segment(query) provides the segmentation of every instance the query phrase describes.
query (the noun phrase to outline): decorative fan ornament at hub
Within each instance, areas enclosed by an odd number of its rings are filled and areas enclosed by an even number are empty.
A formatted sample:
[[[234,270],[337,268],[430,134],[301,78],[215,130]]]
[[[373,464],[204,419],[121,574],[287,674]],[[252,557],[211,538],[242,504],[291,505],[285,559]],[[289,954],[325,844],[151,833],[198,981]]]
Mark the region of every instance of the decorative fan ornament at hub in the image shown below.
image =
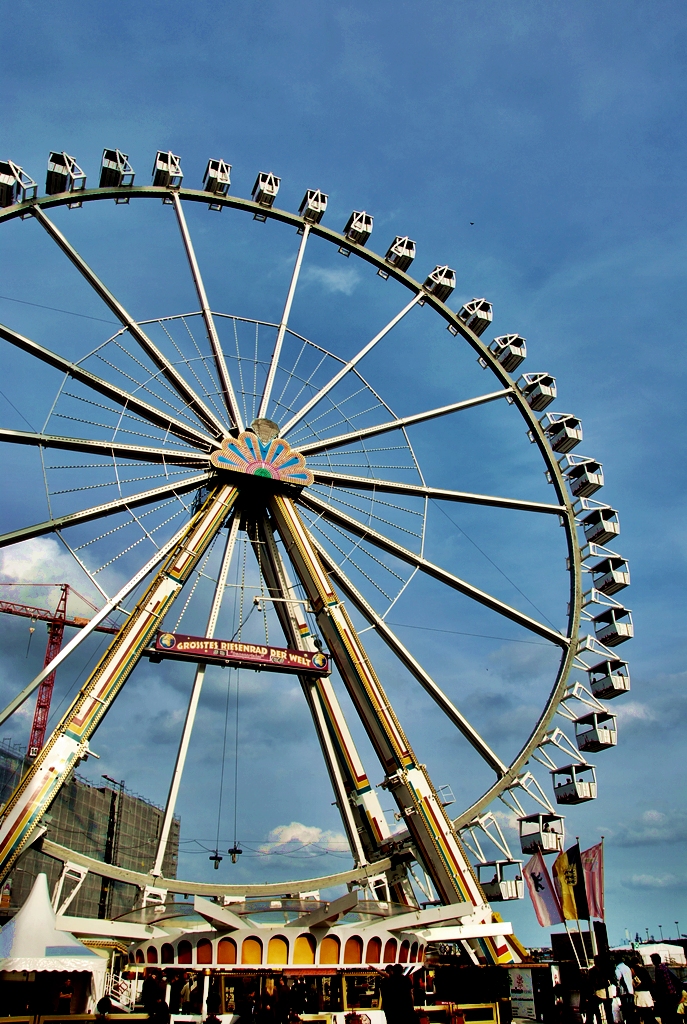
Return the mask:
[[[250,475],[269,478],[285,483],[306,487],[314,482],[313,473],[306,468],[304,456],[293,450],[287,441],[278,437],[279,426],[271,420],[263,419],[255,419],[250,429],[242,432],[237,439],[227,438],[220,449],[212,453],[210,462],[218,469],[232,470]]]

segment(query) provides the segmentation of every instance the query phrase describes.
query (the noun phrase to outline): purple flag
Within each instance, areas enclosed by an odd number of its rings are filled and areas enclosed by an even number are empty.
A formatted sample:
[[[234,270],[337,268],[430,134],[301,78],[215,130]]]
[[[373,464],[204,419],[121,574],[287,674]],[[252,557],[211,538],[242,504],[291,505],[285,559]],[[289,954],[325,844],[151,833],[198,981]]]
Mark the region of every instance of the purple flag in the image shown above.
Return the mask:
[[[562,923],[563,918],[558,897],[550,878],[542,853],[538,850],[524,867],[523,872],[539,925],[543,927],[548,927],[552,925]]]

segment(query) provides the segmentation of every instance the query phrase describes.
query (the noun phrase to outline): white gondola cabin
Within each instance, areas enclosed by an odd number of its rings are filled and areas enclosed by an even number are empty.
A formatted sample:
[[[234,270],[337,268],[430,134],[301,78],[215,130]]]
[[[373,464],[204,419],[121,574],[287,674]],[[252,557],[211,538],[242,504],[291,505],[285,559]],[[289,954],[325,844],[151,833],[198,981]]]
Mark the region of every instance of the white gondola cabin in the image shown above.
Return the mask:
[[[497,860],[477,864],[478,880],[487,899],[490,903],[524,898],[524,883],[522,873],[522,861],[516,860]]]
[[[571,414],[559,413],[547,413],[540,422],[553,450],[558,453],[567,453],[576,447],[583,439],[582,426],[580,420]]]
[[[531,855],[539,850],[543,853],[557,853],[563,851],[565,831],[563,817],[552,813],[535,813],[519,819],[520,842],[522,853]]]
[[[134,183],[135,173],[130,163],[127,155],[118,150],[104,149],[102,158],[99,184],[99,188],[108,188],[131,187]],[[117,197],[116,202],[128,202],[128,197]]]
[[[606,608],[598,615],[592,619],[596,638],[607,647],[614,647],[632,638],[634,634],[631,611],[619,605]]]
[[[207,164],[203,179],[203,190],[217,196],[226,196],[229,192],[231,181],[230,177],[231,169],[231,165],[220,159],[210,159]],[[209,210],[222,211],[222,205],[218,203],[209,203]]]
[[[572,804],[577,804],[595,799],[597,795],[597,787],[595,767],[587,764],[572,764],[554,770],[551,772],[556,803],[561,805]]]
[[[517,386],[524,396],[528,404],[533,411],[542,411],[557,397],[556,381],[552,376],[544,372],[523,374],[517,382]]]
[[[586,539],[589,543],[605,544],[612,540],[620,534],[619,516],[617,511],[609,507],[594,508],[580,520]]]
[[[493,318],[493,309],[491,304],[484,298],[474,298],[459,309],[457,315],[472,332],[478,336],[482,335],[492,322]]]
[[[589,497],[601,488],[604,484],[603,466],[599,462],[591,458],[579,456],[570,456],[565,473],[573,496],[578,498]]]
[[[498,361],[509,374],[519,367],[526,357],[527,352],[526,345],[526,340],[517,334],[504,335],[493,339],[489,346],[490,351],[495,355]]]
[[[432,272],[428,275],[423,284],[423,289],[440,301],[445,302],[456,287],[456,280],[455,271],[446,265],[437,265]]]
[[[610,699],[630,691],[630,675],[627,662],[617,659],[610,659],[592,666],[588,671],[591,693],[599,699]]]
[[[385,258],[386,262],[397,269],[405,271],[409,268],[415,258],[416,252],[416,243],[407,236],[396,236],[393,242],[387,251]]]
[[[620,556],[613,555],[603,559],[592,567],[592,571],[595,589],[607,595],[611,595],[630,585],[630,575],[628,563]]]
[[[180,157],[174,154],[170,151],[157,151],[153,171],[153,185],[156,187],[163,187],[180,188],[182,183],[183,175],[180,163]]]
[[[5,208],[21,202],[36,198],[37,194],[37,183],[26,174],[21,167],[10,161],[0,161],[0,207]]]
[[[608,712],[598,712],[594,711],[578,718],[575,722],[575,735],[578,749],[583,752],[596,752],[617,746],[617,723],[616,716]]]
[[[373,216],[364,211],[353,211],[348,219],[344,228],[344,235],[349,241],[362,246],[366,244],[373,230]]]
[[[259,205],[266,208],[271,208],[273,205],[279,190],[281,179],[270,172],[260,172],[257,176],[251,193],[253,201]],[[264,216],[256,214],[254,219],[265,220]]]
[[[84,190],[86,186],[86,175],[78,165],[73,157],[64,152],[51,152],[49,156],[48,167],[46,179],[46,194],[53,195],[68,192],[78,192]],[[69,203],[70,208],[81,207],[81,202]]]
[[[308,224],[319,224],[323,217],[327,207],[328,201],[328,195],[324,193],[320,190],[308,189],[303,198],[299,208],[299,213]]]

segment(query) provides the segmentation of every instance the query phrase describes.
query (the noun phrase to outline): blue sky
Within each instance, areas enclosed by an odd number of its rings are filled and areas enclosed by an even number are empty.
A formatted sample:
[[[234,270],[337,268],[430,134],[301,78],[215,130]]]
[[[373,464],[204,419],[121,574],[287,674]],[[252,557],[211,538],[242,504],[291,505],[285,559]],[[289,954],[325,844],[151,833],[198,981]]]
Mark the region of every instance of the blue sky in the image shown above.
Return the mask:
[[[278,204],[295,211],[306,187],[320,187],[331,195],[325,223],[340,229],[354,207],[376,215],[371,247],[382,251],[396,232],[418,241],[417,277],[444,261],[457,270],[456,301],[484,294],[494,303],[496,334],[515,329],[529,340],[528,370],[546,369],[558,378],[560,408],[580,416],[586,433],[582,451],[603,461],[607,482],[602,496],[621,512],[620,552],[630,560],[636,639],[621,649],[632,665],[632,693],[615,704],[621,729],[619,749],[599,754],[600,799],[570,811],[567,831],[588,844],[607,836],[607,890],[611,936],[619,940],[625,930],[687,929],[687,811],[684,780],[685,676],[684,388],[685,252],[685,9],[680,3],[575,2],[339,3],[121,3],[111,10],[84,1],[57,6],[38,0],[0,40],[3,109],[0,158],[19,162],[42,184],[49,149],[72,152],[94,183],[103,146],[124,149],[144,184],[157,148],[181,154],[187,184],[198,188],[208,157],[223,157],[233,165],[232,191],[247,197],[258,170],[273,170],[283,178]],[[243,793],[238,833],[257,850],[272,830],[295,821],[335,836],[340,831],[297,689],[247,681]],[[93,217],[89,210],[54,216],[141,318],[176,313],[191,291],[175,292],[182,253],[165,210],[143,215],[131,206]],[[19,305],[11,297],[107,319],[110,315],[62,265],[34,224],[13,224],[1,240],[0,320],[47,343],[90,347],[107,336],[104,324]],[[188,674],[155,675],[145,666],[98,737],[103,768],[155,800],[165,799],[164,768],[175,744]],[[509,640],[486,648],[466,638],[433,646],[437,666],[458,663],[465,682],[462,704],[478,717],[492,744],[517,745],[527,714],[541,698],[546,655]],[[267,318],[278,316],[294,250],[294,240],[268,224],[260,237],[224,212],[221,231],[194,210],[189,216],[211,295],[220,296],[226,270],[246,275],[228,294],[226,311]],[[366,336],[400,305],[391,285],[379,300],[362,269],[324,254],[309,272],[295,316],[305,333],[335,335],[341,323]],[[534,485],[534,467],[504,421],[495,437],[477,419],[458,454],[418,441],[438,487],[447,468],[481,481],[502,476],[523,492]],[[447,368],[452,355],[443,337],[433,358],[412,347],[411,327],[398,337],[403,358],[392,370],[386,350],[370,372],[393,385],[403,413],[442,385],[468,388],[475,367]],[[226,686],[209,684],[201,721],[208,747],[192,758],[192,783],[181,801],[182,834],[207,840],[217,811],[197,815],[197,793],[215,781]],[[497,523],[460,508],[450,514],[507,571],[515,570],[528,597],[539,603],[559,600],[536,558],[518,561]],[[461,799],[480,783],[479,769],[464,768],[446,727],[426,710],[410,737]],[[26,623],[0,621],[6,657],[3,701],[43,657],[37,637],[25,660]],[[16,485],[24,463],[15,453],[0,453],[13,488],[4,495],[3,530],[26,521],[35,479]],[[5,353],[4,373],[18,372],[17,385],[2,388],[30,421],[43,419],[51,385],[42,377],[27,400],[19,366]],[[279,876],[282,861],[259,857],[220,869],[225,880]],[[530,907],[504,907],[525,942],[544,942]],[[314,874],[346,861],[334,855],[290,860],[294,873]],[[456,533],[452,555],[474,575],[489,571]],[[433,622],[458,630],[464,607],[457,601],[431,613]],[[412,717],[419,707],[409,687],[400,683],[393,700]],[[186,855],[180,870],[190,875],[209,869],[204,852]],[[151,728],[123,755],[132,721],[141,716]],[[171,265],[144,288],[126,274]],[[6,399],[0,399],[1,425],[22,428]],[[26,736],[25,716],[7,730],[19,740]],[[399,608],[400,623],[421,612],[410,603]],[[490,688],[478,674],[486,666],[498,676]],[[293,786],[293,772],[319,786]],[[394,669],[379,652],[382,675]],[[231,839],[230,813],[221,830]]]

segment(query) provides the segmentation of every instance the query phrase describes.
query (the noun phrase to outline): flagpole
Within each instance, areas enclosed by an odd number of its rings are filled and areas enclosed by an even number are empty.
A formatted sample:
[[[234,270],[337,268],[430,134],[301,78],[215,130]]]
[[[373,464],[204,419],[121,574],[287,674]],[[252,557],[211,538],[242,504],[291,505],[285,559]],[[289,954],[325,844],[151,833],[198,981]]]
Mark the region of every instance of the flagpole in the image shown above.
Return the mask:
[[[596,942],[591,923],[591,918],[588,918],[589,932],[593,956],[597,955]],[[581,930],[579,919],[577,921],[577,926],[581,942],[587,968],[590,966],[586,948],[584,943],[583,934]],[[580,843],[579,836],[576,836],[576,843],[578,847],[580,851]]]
[[[575,946],[574,944],[573,937],[569,930],[568,925],[567,919],[564,919],[564,925],[570,941],[579,969],[582,970],[582,965]]]

